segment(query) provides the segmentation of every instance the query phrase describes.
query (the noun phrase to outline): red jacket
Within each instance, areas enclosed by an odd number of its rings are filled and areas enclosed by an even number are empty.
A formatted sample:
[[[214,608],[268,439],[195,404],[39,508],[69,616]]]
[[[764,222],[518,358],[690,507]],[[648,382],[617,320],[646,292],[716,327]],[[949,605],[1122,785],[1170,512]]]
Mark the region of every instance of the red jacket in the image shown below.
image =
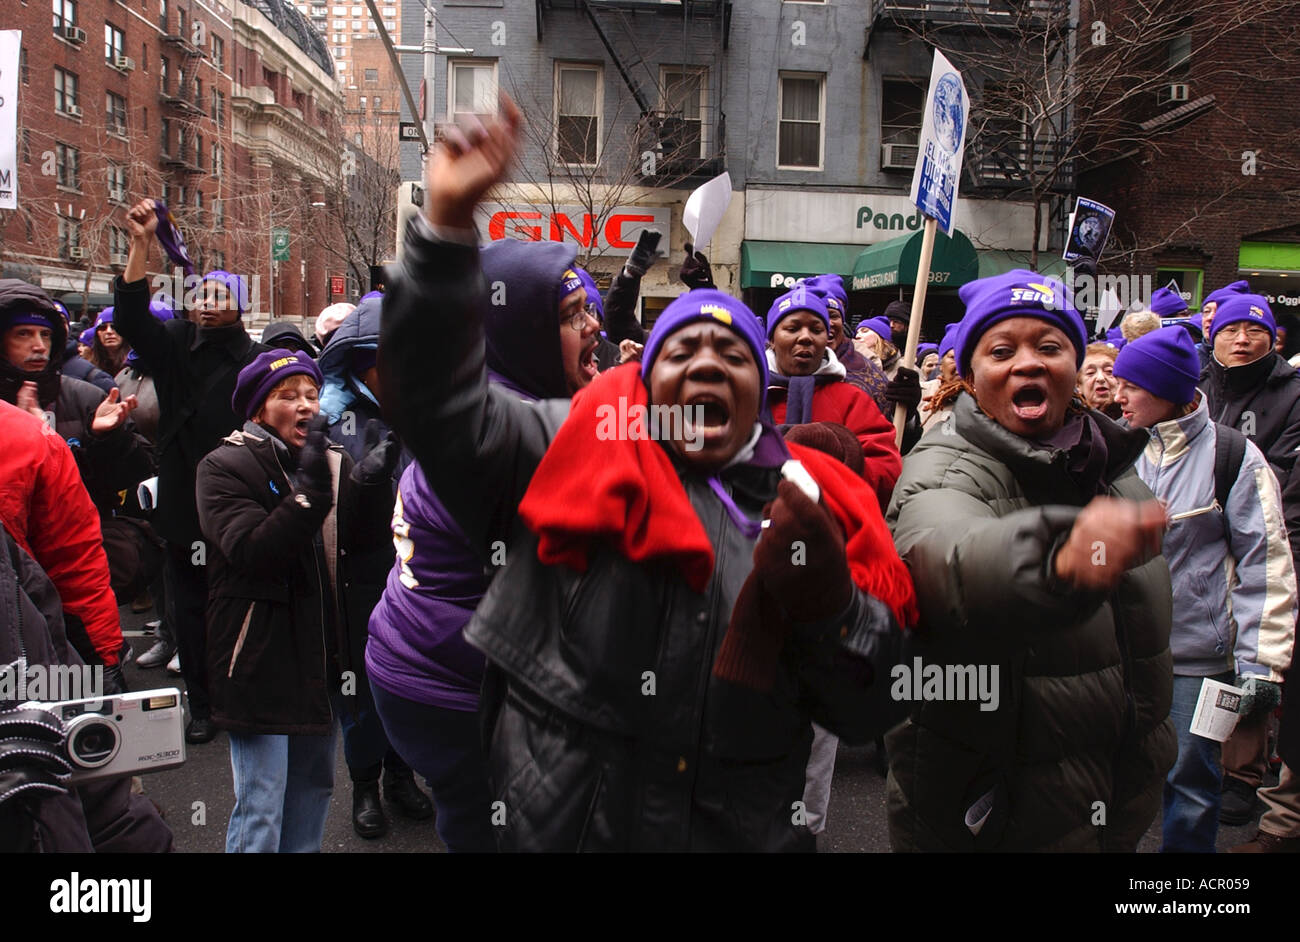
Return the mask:
[[[865,463],[863,477],[878,495],[882,508],[887,506],[894,486],[902,471],[902,459],[895,442],[895,428],[883,415],[871,397],[855,386],[843,381],[818,384],[813,394],[810,421],[839,423],[849,428],[860,442]],[[768,405],[775,425],[783,424],[787,410],[785,387],[773,386],[768,388]]]
[[[60,436],[37,419],[5,401],[0,403],[0,511],[0,521],[17,542],[39,563],[57,589],[65,611],[81,620],[95,649],[106,666],[116,665],[122,640],[116,599],[111,588],[98,514],[86,490],[69,447]]]

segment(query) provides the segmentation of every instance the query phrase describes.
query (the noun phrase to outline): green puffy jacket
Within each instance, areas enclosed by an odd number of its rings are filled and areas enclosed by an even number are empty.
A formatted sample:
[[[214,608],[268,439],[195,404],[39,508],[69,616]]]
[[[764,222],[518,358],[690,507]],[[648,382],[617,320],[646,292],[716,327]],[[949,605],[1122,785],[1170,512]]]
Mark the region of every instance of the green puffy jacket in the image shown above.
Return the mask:
[[[887,515],[898,549],[914,577],[922,618],[902,661],[906,667],[941,665],[947,678],[962,676],[948,665],[983,665],[989,678],[997,667],[996,702],[912,699],[910,717],[888,735],[890,841],[897,851],[1132,851],[1161,808],[1162,783],[1178,751],[1169,714],[1172,692],[1170,575],[1162,556],[1128,572],[1112,593],[1077,591],[1052,577],[1050,564],[1086,500],[1063,467],[1064,452],[1033,447],[983,415],[969,395],[961,394],[947,423],[929,431],[907,458]],[[1094,414],[1109,451],[1103,482],[1111,496],[1144,501],[1153,496],[1131,468],[1148,437]],[[895,678],[900,693],[920,689]]]

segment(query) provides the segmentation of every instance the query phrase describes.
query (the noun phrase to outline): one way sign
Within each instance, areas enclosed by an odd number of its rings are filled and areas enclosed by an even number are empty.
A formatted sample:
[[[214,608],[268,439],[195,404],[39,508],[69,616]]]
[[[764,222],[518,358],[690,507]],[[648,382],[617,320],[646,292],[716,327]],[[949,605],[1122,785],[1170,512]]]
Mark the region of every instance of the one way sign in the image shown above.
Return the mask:
[[[406,141],[418,142],[420,139],[420,132],[418,123],[403,121],[399,123],[399,140]]]

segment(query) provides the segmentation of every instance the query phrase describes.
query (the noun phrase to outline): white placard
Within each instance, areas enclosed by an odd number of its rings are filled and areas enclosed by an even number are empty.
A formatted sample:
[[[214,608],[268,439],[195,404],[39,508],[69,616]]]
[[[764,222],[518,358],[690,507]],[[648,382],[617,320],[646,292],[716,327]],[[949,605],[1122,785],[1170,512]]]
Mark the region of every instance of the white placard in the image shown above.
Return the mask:
[[[936,48],[929,88],[924,108],[919,150],[910,192],[910,199],[922,213],[937,220],[939,229],[951,237],[955,222],[955,215],[970,103],[960,74]]]
[[[2,30],[0,34],[0,209],[17,209],[17,142],[18,78],[22,34],[21,30]]]
[[[729,173],[725,172],[698,187],[687,200],[683,213],[683,224],[691,235],[695,249],[700,252],[708,245],[721,222],[732,197],[732,188]]]
[[[1244,692],[1241,688],[1204,678],[1190,727],[1192,733],[1221,743],[1226,741],[1232,733],[1240,717],[1237,710]]]

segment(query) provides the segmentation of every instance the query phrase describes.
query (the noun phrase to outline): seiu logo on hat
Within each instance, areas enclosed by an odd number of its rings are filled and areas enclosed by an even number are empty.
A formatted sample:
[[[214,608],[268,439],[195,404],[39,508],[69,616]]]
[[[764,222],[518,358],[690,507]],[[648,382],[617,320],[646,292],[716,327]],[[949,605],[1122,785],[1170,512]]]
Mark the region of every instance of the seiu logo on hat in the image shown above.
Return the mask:
[[[727,325],[732,325],[732,316],[730,312],[721,306],[711,303],[707,303],[700,306],[700,313],[703,315],[710,315],[715,319]]]
[[[1254,318],[1262,320],[1264,317],[1264,313],[1258,306],[1251,306],[1249,310],[1249,315]]]
[[[290,356],[278,359],[269,364],[268,368],[272,371],[274,371],[285,366],[298,363],[299,361],[298,356]]]
[[[1054,304],[1054,292],[1050,286],[1039,283],[1028,283],[1027,288],[1013,288],[1010,299],[1011,303],[1040,303],[1047,307]]]
[[[791,307],[794,301],[794,298],[786,298],[778,303],[778,312],[783,312]]]

